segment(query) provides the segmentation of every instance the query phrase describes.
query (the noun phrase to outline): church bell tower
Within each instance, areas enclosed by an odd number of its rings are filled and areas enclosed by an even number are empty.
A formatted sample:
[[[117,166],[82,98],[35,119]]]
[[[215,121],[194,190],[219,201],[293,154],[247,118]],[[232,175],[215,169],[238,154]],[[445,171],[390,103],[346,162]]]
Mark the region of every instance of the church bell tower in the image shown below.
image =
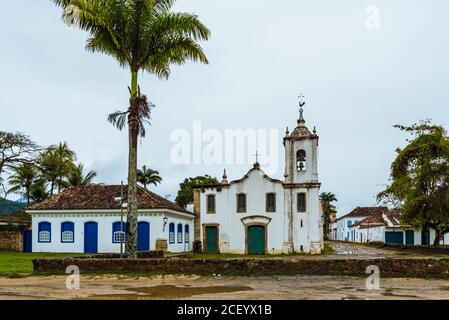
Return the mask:
[[[318,178],[317,160],[318,156],[318,142],[319,138],[314,127],[313,132],[310,132],[305,125],[304,112],[303,108],[305,104],[304,98],[301,94],[299,102],[299,116],[296,127],[290,135],[288,127],[284,138],[285,154],[285,183],[293,184],[312,183],[318,183]]]

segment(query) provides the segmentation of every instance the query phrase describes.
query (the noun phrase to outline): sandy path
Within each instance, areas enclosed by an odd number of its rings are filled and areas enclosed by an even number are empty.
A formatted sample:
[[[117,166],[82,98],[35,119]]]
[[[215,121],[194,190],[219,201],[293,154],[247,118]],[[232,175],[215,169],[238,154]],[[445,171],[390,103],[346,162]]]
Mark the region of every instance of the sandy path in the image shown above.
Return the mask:
[[[118,278],[114,276],[104,276],[100,277],[86,276],[81,277],[80,290],[67,290],[65,286],[66,276],[52,276],[48,277],[32,277],[17,279],[0,278],[0,299],[449,299],[449,280],[439,280],[392,278],[380,279],[381,290],[365,290],[365,279],[352,277],[318,276],[243,277],[213,277],[209,278],[193,276],[172,276],[145,278]]]

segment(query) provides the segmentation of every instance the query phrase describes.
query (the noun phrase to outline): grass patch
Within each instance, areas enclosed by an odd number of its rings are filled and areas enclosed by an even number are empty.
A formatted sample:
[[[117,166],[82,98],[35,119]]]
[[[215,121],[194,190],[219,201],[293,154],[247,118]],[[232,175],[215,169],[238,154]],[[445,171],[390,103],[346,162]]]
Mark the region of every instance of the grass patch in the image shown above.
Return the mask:
[[[26,253],[22,252],[0,251],[0,276],[7,277],[16,278],[20,277],[27,276],[33,273],[33,267],[32,260],[34,259],[57,258],[61,258],[77,256],[81,256],[83,254],[65,253]]]

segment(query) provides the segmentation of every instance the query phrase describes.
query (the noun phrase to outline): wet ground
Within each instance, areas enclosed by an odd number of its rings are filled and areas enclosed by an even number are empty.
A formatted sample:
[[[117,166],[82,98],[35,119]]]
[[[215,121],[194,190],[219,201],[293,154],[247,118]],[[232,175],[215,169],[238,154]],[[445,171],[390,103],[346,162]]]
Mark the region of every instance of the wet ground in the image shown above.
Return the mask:
[[[66,285],[66,276],[51,276],[49,277],[31,277],[19,279],[0,278],[0,299],[151,299],[298,299],[445,299],[449,299],[449,281],[432,279],[388,278],[380,278],[380,289],[367,290],[365,283],[366,279],[353,277],[319,276],[288,276],[266,277],[222,277],[172,276],[145,278],[119,278],[111,276],[91,277],[80,277],[80,290],[67,290]]]
[[[37,276],[13,279],[0,277],[0,299],[338,299],[449,299],[449,281],[437,279],[391,278],[380,278],[380,288],[369,290],[366,286],[366,278],[329,276],[284,276],[262,277],[225,277],[215,276],[205,277],[193,276],[121,277],[105,275],[101,276],[81,276],[79,290],[69,290],[66,286],[67,276]],[[428,255],[389,249],[381,249],[355,244],[331,242],[329,244],[334,250],[333,254],[318,256],[292,256],[285,259],[340,259],[404,258],[428,258]]]

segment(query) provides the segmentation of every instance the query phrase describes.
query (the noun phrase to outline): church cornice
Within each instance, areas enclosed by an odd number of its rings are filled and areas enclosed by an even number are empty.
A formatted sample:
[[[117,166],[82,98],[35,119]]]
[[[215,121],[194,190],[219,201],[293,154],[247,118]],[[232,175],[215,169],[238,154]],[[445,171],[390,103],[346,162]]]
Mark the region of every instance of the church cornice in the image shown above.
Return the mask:
[[[286,183],[284,182],[283,184],[284,188],[288,189],[299,188],[304,188],[308,189],[315,188],[319,188],[321,185],[321,183],[317,182],[297,183]]]

